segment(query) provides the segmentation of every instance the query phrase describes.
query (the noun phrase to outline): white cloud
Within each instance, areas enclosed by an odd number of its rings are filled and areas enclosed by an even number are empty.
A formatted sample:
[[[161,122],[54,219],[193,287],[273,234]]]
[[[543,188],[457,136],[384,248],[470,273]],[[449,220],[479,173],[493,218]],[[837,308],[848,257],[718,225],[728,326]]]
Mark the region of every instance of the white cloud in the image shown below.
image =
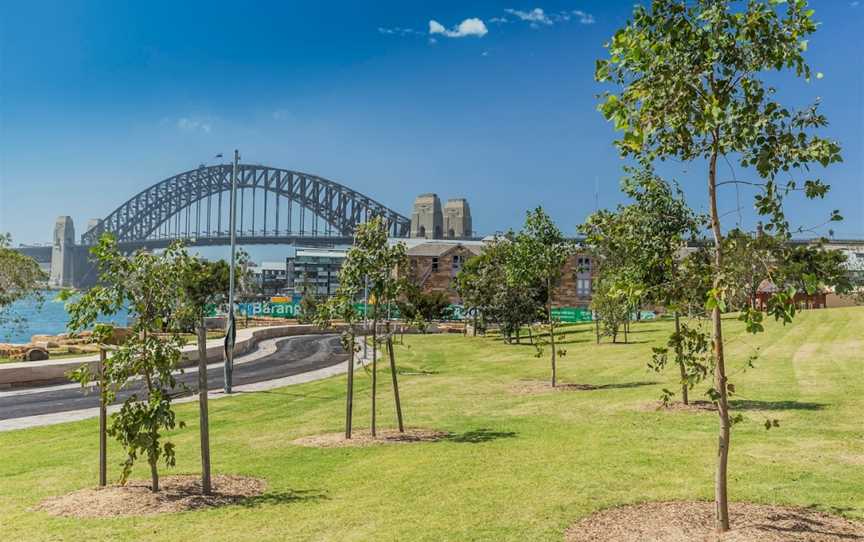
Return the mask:
[[[440,23],[435,20],[429,20],[429,34],[434,35],[441,35],[452,38],[458,38],[470,36],[482,37],[488,33],[488,29],[482,20],[478,18],[469,18],[464,20],[456,27],[449,30]]]
[[[851,2],[850,1],[850,6],[854,8],[859,6],[860,5],[860,1],[856,0]]]
[[[490,24],[491,23],[498,24],[505,24],[509,22],[510,21],[506,18],[502,17],[493,17],[489,19]]]
[[[441,33],[442,34],[446,33],[445,27],[438,22],[434,20],[429,20],[429,34],[437,34]]]
[[[209,120],[205,120],[187,117],[182,117],[177,121],[176,125],[179,130],[186,132],[199,132],[209,134],[212,129],[212,124]]]
[[[579,22],[582,24],[593,24],[596,22],[594,17],[592,14],[585,12],[581,10],[573,10],[572,12],[575,16],[579,17]]]
[[[505,9],[505,12],[517,18],[522,21],[530,23],[531,27],[536,29],[543,25],[550,26],[558,23],[570,21],[574,16],[582,24],[593,24],[596,22],[593,15],[582,10],[562,11],[555,13],[547,13],[541,8],[535,8],[529,11],[524,11],[513,9]],[[492,18],[490,22],[497,22],[497,18]]]
[[[529,22],[536,25],[537,24],[552,25],[553,21],[546,15],[543,9],[539,8],[535,8],[532,10],[527,12],[513,9],[505,9],[506,12],[518,18],[523,21]]]
[[[420,33],[411,28],[395,27],[390,28],[386,27],[378,27],[377,29],[379,33],[386,35],[395,35],[404,36],[414,34],[418,34]]]

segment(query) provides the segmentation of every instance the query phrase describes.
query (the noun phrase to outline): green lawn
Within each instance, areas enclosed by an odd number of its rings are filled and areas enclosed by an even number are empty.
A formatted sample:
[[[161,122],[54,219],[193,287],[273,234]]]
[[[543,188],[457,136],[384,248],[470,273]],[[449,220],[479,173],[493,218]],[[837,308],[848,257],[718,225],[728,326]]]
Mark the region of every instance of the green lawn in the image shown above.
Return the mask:
[[[595,344],[591,325],[572,327],[560,369],[561,381],[612,385],[602,390],[528,395],[511,392],[518,380],[547,378],[549,360],[535,358],[531,345],[507,346],[498,340],[451,335],[407,337],[396,353],[405,372],[400,381],[407,424],[451,431],[455,437],[443,442],[350,449],[311,449],[290,444],[297,437],[341,429],[345,377],[211,402],[214,471],[264,477],[269,485],[267,496],[245,506],[143,518],[82,521],[56,518],[28,510],[43,498],[95,484],[96,476],[96,420],[0,434],[0,539],[7,540],[536,540],[560,540],[569,523],[600,508],[639,500],[711,499],[717,422],[715,413],[659,412],[644,408],[666,387],[674,387],[673,368],[661,376],[645,371],[651,347],[664,340],[669,322],[634,323],[631,345]],[[746,420],[734,428],[730,467],[730,490],[732,500],[814,506],[862,519],[864,512],[864,308],[806,311],[791,326],[767,325],[769,332],[756,337],[746,336],[737,320],[727,320],[730,373],[740,395],[734,398]],[[195,473],[198,468],[196,405],[186,403],[178,411],[189,426],[174,436],[178,451],[177,473]],[[361,369],[358,373],[357,423],[367,425],[369,378]],[[382,373],[379,420],[395,424],[388,375]],[[762,352],[754,370],[741,370],[755,346]],[[110,462],[116,475],[121,453],[112,441]],[[762,424],[767,417],[780,419],[780,428],[766,431]],[[146,478],[146,465],[141,464],[132,476]]]

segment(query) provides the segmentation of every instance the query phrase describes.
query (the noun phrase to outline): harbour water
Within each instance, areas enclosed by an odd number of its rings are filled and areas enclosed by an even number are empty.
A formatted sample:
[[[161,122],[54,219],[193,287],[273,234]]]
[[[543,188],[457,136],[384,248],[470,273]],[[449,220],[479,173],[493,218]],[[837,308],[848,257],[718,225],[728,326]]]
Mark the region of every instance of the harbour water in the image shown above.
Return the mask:
[[[0,342],[21,343],[28,343],[32,335],[40,334],[55,335],[69,331],[66,327],[69,320],[69,315],[65,307],[65,302],[57,299],[58,291],[43,291],[44,301],[40,306],[35,299],[26,299],[13,304],[9,309],[10,314],[24,320],[18,324],[12,324],[0,325]],[[128,313],[124,310],[109,318],[104,318],[103,321],[112,322],[118,325],[126,326]]]

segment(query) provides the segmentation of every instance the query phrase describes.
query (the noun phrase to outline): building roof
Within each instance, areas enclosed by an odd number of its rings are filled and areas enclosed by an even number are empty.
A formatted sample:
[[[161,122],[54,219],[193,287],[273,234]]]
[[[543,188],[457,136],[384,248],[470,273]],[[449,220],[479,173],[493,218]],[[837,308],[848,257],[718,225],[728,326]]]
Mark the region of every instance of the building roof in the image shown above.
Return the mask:
[[[286,261],[263,261],[257,269],[264,270],[271,270],[286,271]]]
[[[407,250],[407,255],[413,256],[439,257],[459,247],[463,247],[476,255],[480,254],[482,247],[475,245],[468,245],[460,243],[450,243],[433,241],[420,244],[412,247]]]
[[[347,249],[343,250],[344,249],[298,249],[295,254],[295,257],[322,257],[341,258],[345,258],[347,254]]]

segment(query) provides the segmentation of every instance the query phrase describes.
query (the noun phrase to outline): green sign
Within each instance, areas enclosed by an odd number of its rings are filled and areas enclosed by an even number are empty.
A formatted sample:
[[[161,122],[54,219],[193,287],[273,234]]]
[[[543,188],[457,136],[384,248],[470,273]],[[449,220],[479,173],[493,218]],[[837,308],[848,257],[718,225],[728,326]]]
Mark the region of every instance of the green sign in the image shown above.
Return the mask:
[[[265,301],[237,303],[237,313],[249,317],[265,317],[295,319],[301,315],[300,298],[296,297],[289,302],[279,302]],[[552,308],[552,316],[561,322],[567,323],[588,322],[593,321],[592,313],[588,308],[566,307]],[[459,321],[470,318],[471,314],[461,305],[449,305],[449,319]],[[389,318],[399,318],[400,314],[398,309],[395,305],[390,307]],[[355,303],[355,309],[359,316],[364,316],[364,303]],[[215,316],[217,312],[216,306],[208,307],[208,316]],[[643,311],[642,319],[649,319],[654,317],[653,313]],[[382,317],[388,313],[382,307]],[[370,313],[373,306],[369,305]]]
[[[565,307],[561,307],[557,308],[552,308],[552,317],[564,323],[588,322],[593,321],[592,313],[588,308]]]

